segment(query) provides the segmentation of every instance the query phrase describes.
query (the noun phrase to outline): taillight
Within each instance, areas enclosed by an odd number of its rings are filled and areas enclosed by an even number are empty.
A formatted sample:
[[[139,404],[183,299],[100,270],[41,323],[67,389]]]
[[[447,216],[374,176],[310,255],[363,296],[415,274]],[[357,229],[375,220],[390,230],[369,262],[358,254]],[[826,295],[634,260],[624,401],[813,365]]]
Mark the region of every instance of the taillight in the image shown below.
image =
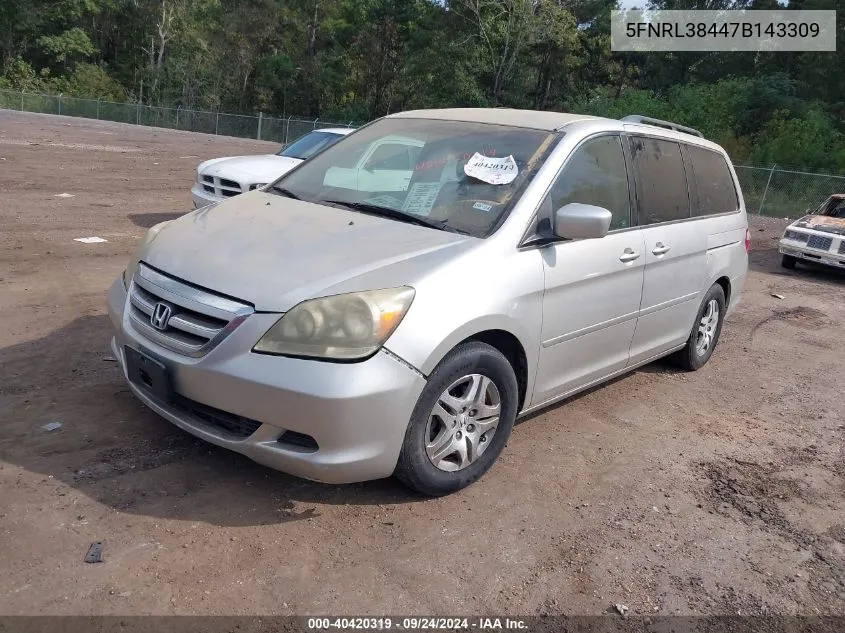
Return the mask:
[[[747,227],[746,229],[745,238],[744,242],[746,253],[750,253],[751,247],[751,236],[750,231]]]

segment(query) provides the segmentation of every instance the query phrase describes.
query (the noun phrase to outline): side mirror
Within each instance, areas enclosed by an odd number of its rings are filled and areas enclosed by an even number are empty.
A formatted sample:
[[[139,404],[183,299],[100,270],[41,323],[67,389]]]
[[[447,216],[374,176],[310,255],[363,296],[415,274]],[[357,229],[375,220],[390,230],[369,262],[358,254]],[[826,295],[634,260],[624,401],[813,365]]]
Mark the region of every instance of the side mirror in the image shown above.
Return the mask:
[[[587,204],[577,203],[570,203],[556,210],[554,217],[554,232],[556,236],[571,239],[603,238],[608,232],[612,219],[612,213],[605,208]]]

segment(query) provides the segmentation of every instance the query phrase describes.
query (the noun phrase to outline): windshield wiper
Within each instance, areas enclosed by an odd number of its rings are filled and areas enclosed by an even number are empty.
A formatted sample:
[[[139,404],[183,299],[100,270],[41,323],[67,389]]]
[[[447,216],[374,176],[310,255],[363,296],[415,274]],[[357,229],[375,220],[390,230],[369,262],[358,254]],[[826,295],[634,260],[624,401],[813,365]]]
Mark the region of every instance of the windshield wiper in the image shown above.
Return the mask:
[[[286,188],[274,185],[270,189],[280,194],[295,200],[301,200],[300,196],[294,193],[290,190]]]
[[[364,202],[353,202],[338,200],[320,200],[319,202],[341,206],[364,213],[393,219],[404,222],[441,230],[469,235],[468,232],[448,226],[448,220],[440,221],[435,221],[400,211],[391,208]]]

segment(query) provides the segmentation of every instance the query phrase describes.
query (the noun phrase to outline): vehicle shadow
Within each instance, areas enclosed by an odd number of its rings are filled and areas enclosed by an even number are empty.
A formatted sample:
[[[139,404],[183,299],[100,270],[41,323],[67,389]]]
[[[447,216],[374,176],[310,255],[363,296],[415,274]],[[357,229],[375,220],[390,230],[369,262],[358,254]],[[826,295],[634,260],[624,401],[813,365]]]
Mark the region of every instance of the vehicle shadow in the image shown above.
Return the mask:
[[[150,228],[159,223],[176,219],[190,212],[191,211],[183,211],[179,212],[162,212],[142,213],[128,214],[127,218],[137,226],[143,228]]]
[[[611,379],[593,386],[563,399],[555,401],[532,412],[517,420],[516,425],[522,424],[548,413],[553,410],[575,402],[593,393],[604,389],[616,383],[629,378],[636,373],[640,372],[655,373],[665,373],[668,371],[683,371],[674,367],[667,361],[661,359],[621,374]]]
[[[0,445],[0,460],[54,479],[111,508],[134,514],[200,521],[222,526],[240,526],[282,523],[310,518],[319,512],[315,504],[393,504],[424,500],[391,479],[339,486],[308,482],[261,466],[237,454],[202,441],[167,422],[141,404],[129,390],[108,346],[112,327],[107,315],[82,317],[42,338],[0,349],[0,416],[4,430]],[[61,423],[61,427],[50,432],[42,427],[53,420]]]

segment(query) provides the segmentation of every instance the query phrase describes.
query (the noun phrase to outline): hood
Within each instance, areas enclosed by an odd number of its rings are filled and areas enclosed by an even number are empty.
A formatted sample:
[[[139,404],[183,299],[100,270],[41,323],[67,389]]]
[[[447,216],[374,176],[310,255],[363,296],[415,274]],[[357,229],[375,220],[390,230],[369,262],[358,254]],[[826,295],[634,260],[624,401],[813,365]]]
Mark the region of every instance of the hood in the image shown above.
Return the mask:
[[[342,209],[287,198],[255,190],[213,206],[199,209],[165,225],[144,248],[141,259],[159,270],[204,288],[252,303],[258,311],[283,312],[305,299],[339,293],[407,285],[478,243],[478,239]]]
[[[845,236],[845,218],[822,215],[811,214],[805,216],[794,222],[792,226]]]
[[[304,161],[298,159],[272,155],[263,155],[235,157],[215,160],[209,165],[200,165],[198,170],[201,174],[215,176],[236,181],[242,184],[252,184],[259,183],[266,184],[272,182]]]

